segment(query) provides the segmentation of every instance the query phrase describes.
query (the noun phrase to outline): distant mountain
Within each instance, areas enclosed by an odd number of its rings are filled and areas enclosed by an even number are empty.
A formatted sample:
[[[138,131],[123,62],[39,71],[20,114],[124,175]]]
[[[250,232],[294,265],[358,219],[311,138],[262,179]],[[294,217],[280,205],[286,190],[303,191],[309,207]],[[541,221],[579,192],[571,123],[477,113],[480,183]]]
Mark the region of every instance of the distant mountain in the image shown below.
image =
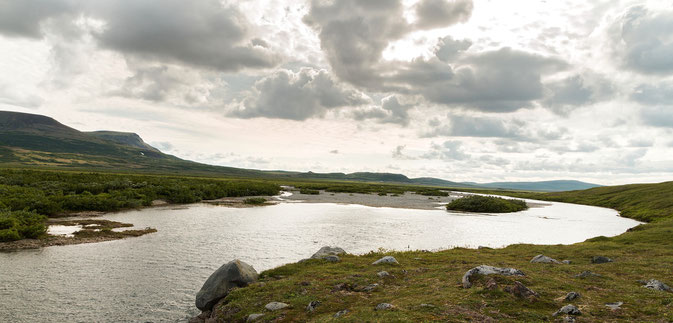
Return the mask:
[[[565,191],[582,190],[602,186],[595,184],[572,180],[554,180],[552,181],[526,182],[505,182],[483,183],[466,183],[466,184],[495,189],[523,190],[532,191],[537,191],[552,192]]]
[[[64,125],[49,117],[39,115],[4,111],[0,111],[0,167],[32,167],[86,170],[103,170],[119,172],[137,172],[167,174],[179,174],[257,178],[351,181],[431,186],[451,188],[483,188],[540,191],[559,191],[584,189],[599,186],[577,181],[509,182],[480,184],[474,183],[459,183],[431,177],[411,178],[401,174],[365,172],[347,173],[327,173],[276,171],[265,171],[208,165],[182,159],[162,152],[144,142],[140,136],[134,133],[106,131],[82,132]]]

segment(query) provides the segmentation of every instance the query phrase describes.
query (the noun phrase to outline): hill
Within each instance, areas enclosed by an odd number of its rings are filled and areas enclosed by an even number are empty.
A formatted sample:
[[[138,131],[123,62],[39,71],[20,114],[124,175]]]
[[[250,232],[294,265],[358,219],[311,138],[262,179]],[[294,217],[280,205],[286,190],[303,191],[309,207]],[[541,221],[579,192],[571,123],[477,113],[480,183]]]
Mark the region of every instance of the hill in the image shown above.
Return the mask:
[[[548,192],[567,191],[582,190],[602,186],[595,184],[572,180],[553,180],[551,181],[527,182],[504,182],[482,183],[465,183],[476,186],[497,189],[520,190],[541,191]]]

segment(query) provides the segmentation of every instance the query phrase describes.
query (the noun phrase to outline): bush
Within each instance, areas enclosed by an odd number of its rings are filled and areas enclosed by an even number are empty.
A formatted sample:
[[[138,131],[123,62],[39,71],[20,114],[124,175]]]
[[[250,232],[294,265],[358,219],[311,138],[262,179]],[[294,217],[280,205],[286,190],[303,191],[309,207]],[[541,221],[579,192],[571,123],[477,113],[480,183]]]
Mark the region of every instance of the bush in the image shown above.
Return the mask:
[[[300,194],[315,195],[319,195],[320,193],[320,191],[318,190],[309,189],[305,188],[301,188],[303,189],[300,189]]]
[[[463,211],[468,212],[499,213],[503,213],[516,212],[529,209],[524,200],[505,199],[497,197],[474,195],[463,197],[464,198],[457,199],[446,205],[447,210]]]
[[[246,204],[256,205],[260,205],[266,203],[267,200],[264,198],[248,198],[244,200],[245,205]]]
[[[45,224],[46,217],[33,212],[25,211],[18,211],[0,210],[0,242],[11,241],[28,238],[38,238],[46,233],[47,228]]]

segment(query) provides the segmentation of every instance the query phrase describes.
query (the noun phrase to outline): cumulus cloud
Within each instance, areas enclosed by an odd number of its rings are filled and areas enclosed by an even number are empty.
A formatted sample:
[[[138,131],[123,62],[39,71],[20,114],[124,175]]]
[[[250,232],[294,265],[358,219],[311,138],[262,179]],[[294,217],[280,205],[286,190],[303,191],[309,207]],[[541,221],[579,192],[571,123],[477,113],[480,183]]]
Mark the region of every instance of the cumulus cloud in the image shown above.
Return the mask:
[[[426,159],[438,159],[447,161],[456,160],[463,160],[468,159],[472,156],[464,152],[461,141],[446,141],[441,144],[432,143],[430,151],[422,155],[421,158]]]
[[[673,11],[650,11],[644,6],[633,6],[616,20],[611,27],[610,32],[616,58],[625,66],[637,72],[648,74],[669,74],[673,72],[673,37]]]
[[[601,76],[586,73],[584,74],[576,74],[555,82],[551,82],[545,85],[548,93],[547,97],[541,102],[543,106],[549,108],[554,112],[560,115],[567,115],[573,110],[579,107],[599,101],[609,96],[614,91],[610,82]]]
[[[393,150],[392,154],[392,158],[396,159],[405,160],[412,160],[417,158],[407,155],[404,151],[406,147],[405,145],[399,145]]]
[[[473,137],[515,138],[523,138],[527,134],[523,131],[526,125],[525,122],[517,120],[506,120],[501,118],[491,117],[481,117],[460,115],[450,116],[446,124],[437,124],[428,131],[422,133],[422,137],[448,136]]]
[[[645,84],[638,85],[631,95],[631,99],[638,102],[642,104],[651,105],[666,105],[673,106],[673,83],[669,82],[663,82],[657,85]]]
[[[434,52],[437,58],[444,62],[452,61],[462,53],[468,49],[472,46],[472,42],[469,40],[456,40],[450,36],[445,36],[447,37],[440,38]]]
[[[473,6],[472,0],[455,0],[451,1],[441,0],[422,0],[416,5],[415,10],[417,18],[415,25],[422,29],[436,28],[448,26],[457,23],[466,21],[471,17]]]
[[[673,106],[653,106],[651,107],[647,107],[641,110],[640,117],[644,123],[651,126],[669,128],[673,128]]]
[[[348,106],[357,106],[369,103],[370,99],[363,94],[347,86],[334,81],[326,70],[318,70],[311,68],[304,68],[296,73],[286,70],[281,70],[270,76],[264,78],[256,83],[252,94],[243,102],[243,106],[239,109],[232,111],[230,115],[243,118],[264,117],[298,120],[304,120],[312,117],[324,115],[328,110]]]
[[[10,36],[19,37],[42,38],[43,34],[42,26],[47,20],[64,15],[70,14],[75,10],[74,1],[66,0],[22,0],[18,1],[8,0],[4,0],[0,2],[0,33]]]
[[[353,118],[357,120],[375,119],[380,123],[391,123],[405,126],[409,124],[410,120],[408,112],[413,106],[409,104],[401,104],[396,96],[390,96],[383,99],[380,107],[371,107],[358,109],[353,112]]]

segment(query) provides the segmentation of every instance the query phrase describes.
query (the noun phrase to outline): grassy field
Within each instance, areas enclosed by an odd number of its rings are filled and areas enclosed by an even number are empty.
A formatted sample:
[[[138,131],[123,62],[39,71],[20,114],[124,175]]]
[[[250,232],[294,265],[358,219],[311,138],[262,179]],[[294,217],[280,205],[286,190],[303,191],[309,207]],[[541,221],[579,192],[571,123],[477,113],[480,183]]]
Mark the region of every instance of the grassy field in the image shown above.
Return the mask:
[[[215,313],[219,321],[239,321],[254,313],[263,313],[262,321],[418,322],[429,321],[484,321],[535,322],[561,320],[551,315],[565,304],[575,304],[583,313],[575,318],[579,322],[614,322],[618,321],[673,322],[673,294],[644,288],[639,281],[655,278],[673,286],[673,215],[670,211],[673,185],[669,183],[598,188],[585,191],[547,194],[513,193],[507,195],[611,207],[620,210],[624,216],[653,221],[639,226],[617,237],[598,237],[573,245],[514,245],[501,249],[453,249],[434,253],[417,251],[405,252],[378,252],[360,256],[346,255],[338,263],[316,260],[282,266],[261,273],[260,283],[232,291]],[[460,279],[466,271],[481,264],[516,268],[526,273],[524,277],[491,276],[478,278],[473,288],[463,289]],[[519,281],[540,295],[533,300],[516,297],[504,290]],[[572,260],[571,265],[529,263],[538,253],[560,260]],[[288,303],[291,307],[275,312],[266,311],[263,306],[272,301]],[[385,255],[393,255],[400,265],[371,265],[374,261]],[[593,256],[607,256],[615,261],[603,264],[590,263]],[[563,301],[564,296],[573,290],[582,296],[571,302]],[[391,310],[376,311],[375,306],[381,303],[390,303],[396,307]],[[305,307],[312,301],[322,302],[314,312],[308,312]],[[484,282],[491,277],[498,283],[495,289],[487,289]],[[612,310],[604,304],[623,301],[622,309]],[[575,276],[586,270],[601,275],[582,278]],[[381,279],[376,273],[386,270],[391,275]],[[379,284],[373,291],[364,291],[363,286]],[[348,309],[346,314],[336,319],[333,314]]]

